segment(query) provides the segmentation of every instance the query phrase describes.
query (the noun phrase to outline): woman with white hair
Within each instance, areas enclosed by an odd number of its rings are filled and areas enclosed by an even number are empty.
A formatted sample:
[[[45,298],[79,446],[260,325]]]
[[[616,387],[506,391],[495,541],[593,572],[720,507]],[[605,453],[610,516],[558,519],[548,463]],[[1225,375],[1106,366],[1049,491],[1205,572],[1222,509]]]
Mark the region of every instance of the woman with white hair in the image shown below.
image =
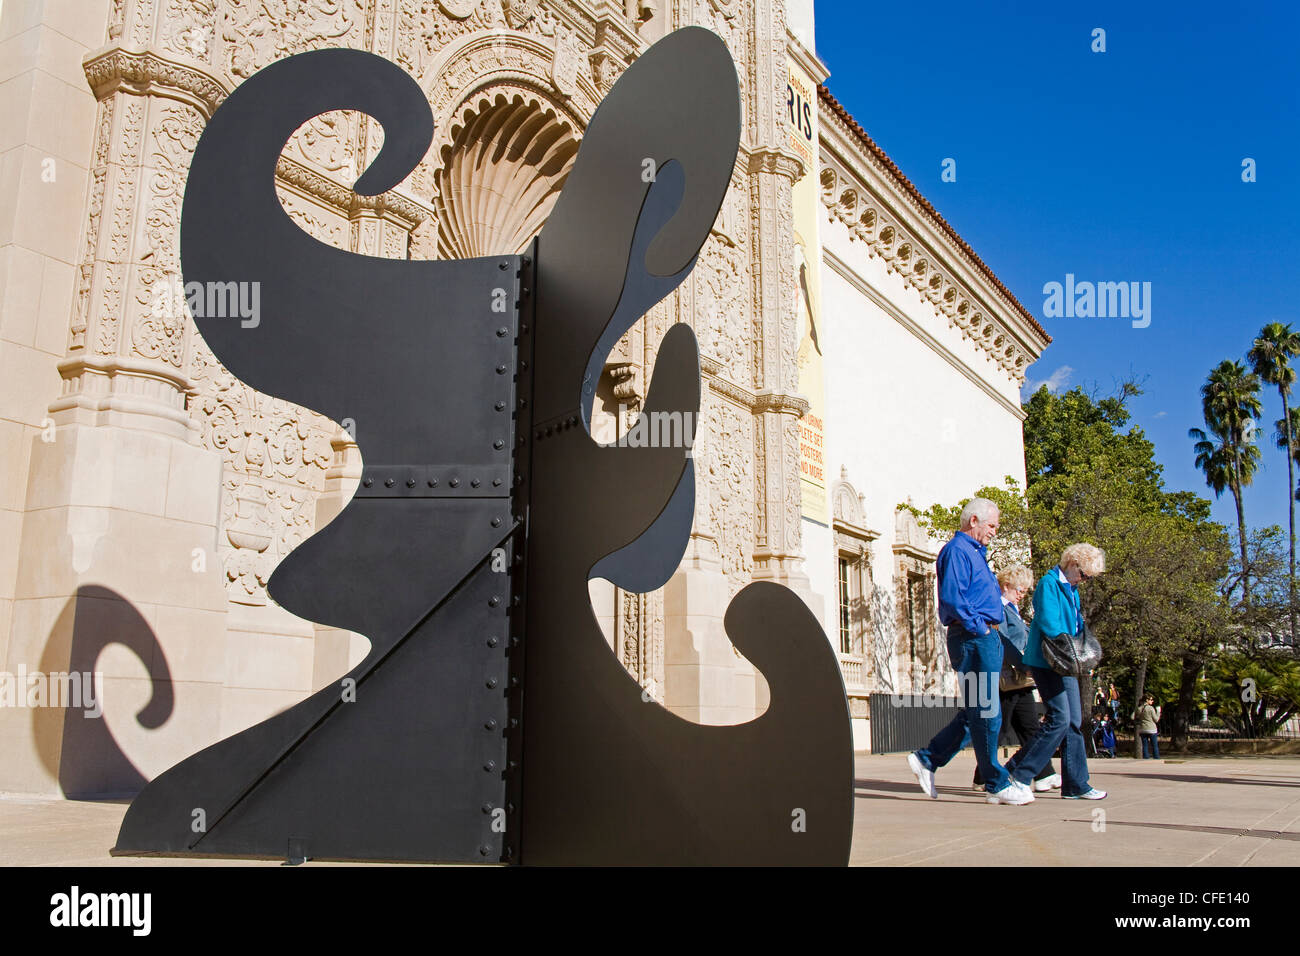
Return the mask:
[[[1042,653],[1042,641],[1064,635],[1073,637],[1082,632],[1084,626],[1078,590],[1079,584],[1105,571],[1104,553],[1090,543],[1076,543],[1064,549],[1059,563],[1039,580],[1033,596],[1034,615],[1023,659],[1030,669],[1046,709],[1046,717],[1042,731],[1031,743],[1008,762],[1007,769],[1018,783],[1027,786],[1048,762],[1059,745],[1062,749],[1062,798],[1100,800],[1107,794],[1089,785],[1085,740],[1082,730],[1082,710],[1077,677],[1059,674],[1050,667]]]

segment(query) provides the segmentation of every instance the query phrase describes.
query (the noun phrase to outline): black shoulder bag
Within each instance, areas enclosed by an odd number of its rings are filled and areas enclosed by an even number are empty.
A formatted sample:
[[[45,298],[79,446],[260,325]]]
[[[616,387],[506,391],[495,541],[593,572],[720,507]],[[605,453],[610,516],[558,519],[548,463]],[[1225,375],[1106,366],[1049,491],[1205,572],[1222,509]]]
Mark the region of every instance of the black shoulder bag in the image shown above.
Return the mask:
[[[1052,670],[1063,676],[1080,677],[1099,665],[1102,655],[1101,646],[1085,622],[1081,632],[1073,636],[1062,634],[1050,637],[1044,636],[1041,642],[1041,654]]]

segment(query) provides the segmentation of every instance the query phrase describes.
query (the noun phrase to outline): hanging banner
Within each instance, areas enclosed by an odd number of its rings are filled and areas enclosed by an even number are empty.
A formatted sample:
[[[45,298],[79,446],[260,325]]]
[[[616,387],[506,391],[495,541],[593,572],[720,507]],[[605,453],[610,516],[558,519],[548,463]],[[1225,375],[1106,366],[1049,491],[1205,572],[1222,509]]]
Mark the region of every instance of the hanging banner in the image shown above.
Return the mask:
[[[799,422],[800,446],[800,472],[803,517],[824,525],[829,524],[826,487],[823,357],[825,346],[821,318],[819,217],[820,213],[818,156],[816,84],[791,58],[789,67],[786,126],[788,144],[805,162],[805,175],[792,188],[797,309],[801,328],[797,357],[799,376],[798,392],[810,402],[810,409]]]

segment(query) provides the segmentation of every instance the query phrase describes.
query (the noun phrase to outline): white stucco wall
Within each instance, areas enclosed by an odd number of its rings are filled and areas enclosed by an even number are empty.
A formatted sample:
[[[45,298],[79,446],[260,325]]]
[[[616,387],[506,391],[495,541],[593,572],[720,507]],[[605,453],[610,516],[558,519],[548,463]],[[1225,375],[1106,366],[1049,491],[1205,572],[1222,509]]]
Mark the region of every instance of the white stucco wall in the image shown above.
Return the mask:
[[[850,240],[842,223],[822,220],[822,312],[826,394],[826,445],[828,485],[838,481],[844,465],[849,483],[865,497],[866,526],[880,534],[873,546],[873,574],[876,586],[891,586],[896,505],[908,499],[922,509],[934,503],[952,504],[984,485],[1001,485],[1007,474],[1024,483],[1023,437],[1017,383],[968,340],[897,274],[888,274],[883,259],[869,256],[863,243]],[[807,572],[814,589],[825,597],[823,621],[829,635],[836,634],[835,558],[832,531],[804,521]],[[858,286],[872,289],[883,305]],[[840,261],[838,269],[829,262],[832,255]],[[856,279],[842,276],[847,267]]]

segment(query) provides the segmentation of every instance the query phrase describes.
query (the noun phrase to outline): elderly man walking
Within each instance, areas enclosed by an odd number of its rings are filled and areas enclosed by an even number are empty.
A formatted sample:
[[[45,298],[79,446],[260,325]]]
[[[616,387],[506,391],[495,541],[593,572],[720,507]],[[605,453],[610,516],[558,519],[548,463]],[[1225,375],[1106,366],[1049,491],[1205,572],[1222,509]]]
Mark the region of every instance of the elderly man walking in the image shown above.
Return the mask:
[[[907,760],[924,793],[937,799],[934,771],[947,764],[963,745],[968,730],[979,770],[990,803],[1022,805],[1034,800],[1032,789],[1013,780],[995,756],[1001,722],[998,688],[1003,656],[1002,642],[998,630],[1003,614],[1000,585],[986,561],[987,546],[997,532],[1000,518],[998,506],[990,500],[975,497],[962,510],[959,530],[939,553],[937,564],[940,621],[946,626],[949,657],[958,674],[963,710],[923,748],[910,754]]]

